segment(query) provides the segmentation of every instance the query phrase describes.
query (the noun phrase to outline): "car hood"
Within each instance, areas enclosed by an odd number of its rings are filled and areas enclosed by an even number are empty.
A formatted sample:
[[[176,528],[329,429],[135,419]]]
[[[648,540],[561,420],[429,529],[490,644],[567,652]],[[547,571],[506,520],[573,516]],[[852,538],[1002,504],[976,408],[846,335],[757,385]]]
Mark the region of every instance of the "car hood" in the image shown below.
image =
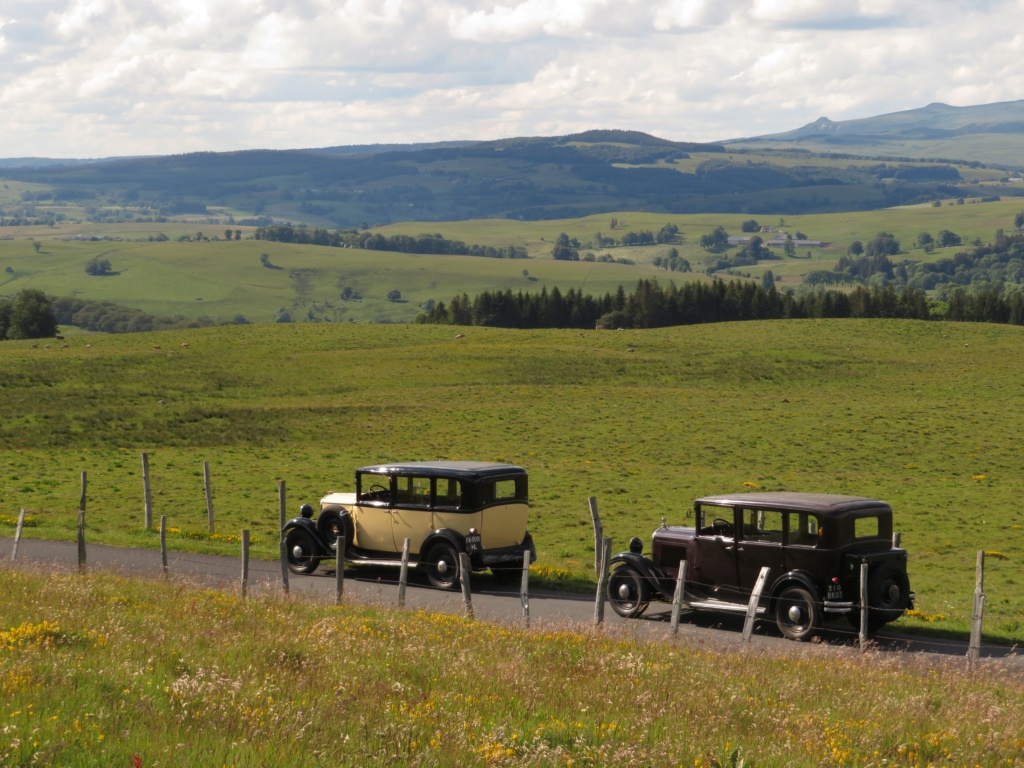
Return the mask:
[[[331,492],[321,499],[321,505],[330,504],[337,504],[349,506],[355,504],[357,495],[353,492]]]

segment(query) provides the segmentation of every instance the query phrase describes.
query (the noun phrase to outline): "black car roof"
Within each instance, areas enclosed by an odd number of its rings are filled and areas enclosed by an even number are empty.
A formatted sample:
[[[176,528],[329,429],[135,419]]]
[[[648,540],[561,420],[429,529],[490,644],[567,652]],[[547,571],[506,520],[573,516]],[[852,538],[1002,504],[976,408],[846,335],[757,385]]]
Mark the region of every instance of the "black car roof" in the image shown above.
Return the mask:
[[[739,506],[762,507],[782,510],[811,512],[826,517],[867,510],[883,510],[891,513],[891,506],[883,501],[865,497],[818,493],[782,492],[751,492],[710,496],[697,499],[695,503],[725,506]]]
[[[388,463],[363,467],[356,470],[357,473],[391,474],[396,475],[414,475],[434,477],[451,477],[474,481],[491,478],[515,476],[526,476],[526,470],[519,466],[501,463],[470,461],[454,461],[439,460],[435,461],[417,461]]]

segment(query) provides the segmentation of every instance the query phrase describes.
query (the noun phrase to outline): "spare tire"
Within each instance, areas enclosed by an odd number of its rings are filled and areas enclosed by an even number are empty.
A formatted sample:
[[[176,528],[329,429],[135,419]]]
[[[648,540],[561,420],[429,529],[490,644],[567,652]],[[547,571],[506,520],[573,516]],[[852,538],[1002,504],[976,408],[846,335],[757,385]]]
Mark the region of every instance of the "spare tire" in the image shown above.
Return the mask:
[[[879,565],[869,573],[868,586],[869,625],[877,626],[899,619],[907,608],[910,598],[909,580],[904,568],[895,562],[887,562]]]
[[[353,544],[353,538],[354,534],[352,521],[350,516],[334,510],[325,510],[319,515],[316,525],[318,531],[328,545],[333,548],[339,535],[344,537],[346,549],[350,548]]]

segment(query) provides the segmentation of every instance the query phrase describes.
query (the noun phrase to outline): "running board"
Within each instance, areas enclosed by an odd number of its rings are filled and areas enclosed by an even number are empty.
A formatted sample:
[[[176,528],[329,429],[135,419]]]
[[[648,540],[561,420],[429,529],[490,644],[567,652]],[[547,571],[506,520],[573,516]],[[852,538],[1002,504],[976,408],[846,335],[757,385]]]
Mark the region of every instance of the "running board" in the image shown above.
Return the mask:
[[[689,601],[682,604],[684,608],[712,610],[742,614],[746,614],[748,609],[748,605],[721,601],[709,600],[711,601]],[[763,615],[767,610],[763,607],[759,606],[756,610],[757,615]]]
[[[345,564],[366,564],[393,567],[397,567],[402,565],[402,560],[387,560],[352,558],[345,558]],[[415,569],[419,565],[418,561],[411,561],[406,565],[410,569]]]

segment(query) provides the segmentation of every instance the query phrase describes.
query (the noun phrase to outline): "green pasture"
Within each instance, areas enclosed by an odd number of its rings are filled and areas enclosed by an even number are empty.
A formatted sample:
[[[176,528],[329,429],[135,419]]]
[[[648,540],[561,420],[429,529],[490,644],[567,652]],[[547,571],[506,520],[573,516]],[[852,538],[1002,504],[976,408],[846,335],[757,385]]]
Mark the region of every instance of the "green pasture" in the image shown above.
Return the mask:
[[[639,278],[665,275],[649,265],[557,262],[551,259],[504,260],[478,257],[401,254],[259,241],[173,242],[101,241],[46,239],[37,253],[29,240],[0,241],[0,295],[12,295],[24,288],[36,288],[52,295],[111,301],[162,316],[207,317],[229,321],[238,313],[253,322],[271,322],[280,308],[288,311],[296,322],[311,320],[331,322],[413,322],[427,299],[446,302],[463,291],[472,296],[489,289],[538,292],[544,288],[577,289],[599,295],[616,291],[619,285],[633,286]],[[109,259],[114,275],[87,276],[84,266],[94,257]],[[361,299],[340,299],[344,288],[351,287]],[[394,288],[401,292],[401,301],[393,302],[385,297]],[[274,268],[263,267],[260,258],[266,252]]]
[[[963,632],[969,623],[976,551],[988,551],[986,634],[1012,641],[1024,640],[1024,602],[1018,581],[1024,550],[1024,449],[1019,439],[1024,398],[1019,382],[1022,328],[910,321],[833,321],[750,322],[622,332],[520,331],[405,325],[321,324],[256,325],[121,336],[69,336],[64,342],[3,342],[0,349],[0,530],[11,534],[19,508],[29,509],[28,536],[73,539],[82,472],[88,473],[88,539],[120,545],[157,547],[157,534],[143,530],[140,453],[148,452],[154,488],[154,515],[168,515],[173,547],[234,553],[241,528],[251,528],[259,556],[277,555],[278,481],[285,479],[290,512],[328,491],[350,489],[355,467],[380,461],[440,458],[498,460],[522,464],[531,472],[531,527],[539,550],[538,575],[591,580],[594,548],[587,498],[596,496],[607,533],[621,549],[634,534],[646,539],[663,518],[683,524],[694,496],[749,488],[847,493],[879,497],[892,503],[907,548],[918,611],[902,624]],[[218,539],[208,537],[202,461],[210,461]]]

